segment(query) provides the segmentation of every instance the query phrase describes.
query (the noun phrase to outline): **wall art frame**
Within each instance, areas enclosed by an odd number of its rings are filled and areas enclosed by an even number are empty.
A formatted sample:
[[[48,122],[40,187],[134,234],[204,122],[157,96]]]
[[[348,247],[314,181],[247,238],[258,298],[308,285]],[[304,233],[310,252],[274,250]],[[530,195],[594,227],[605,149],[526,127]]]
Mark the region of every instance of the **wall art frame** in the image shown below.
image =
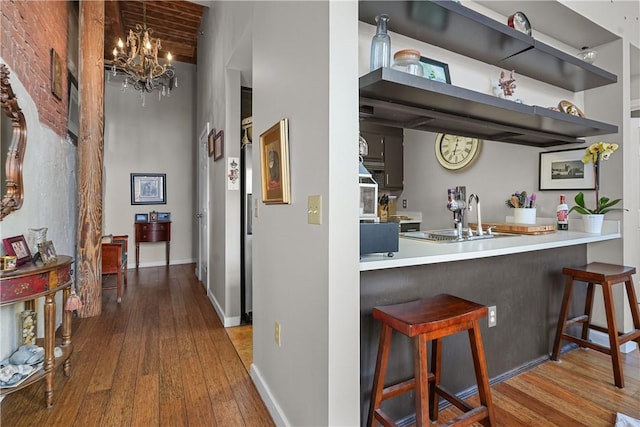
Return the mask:
[[[20,235],[2,239],[7,255],[16,257],[16,265],[19,266],[25,263],[32,261],[32,256],[25,238],[24,235]]]
[[[149,214],[147,213],[136,213],[135,216],[135,222],[149,222]]]
[[[423,67],[423,74],[425,78],[432,80],[439,81],[444,83],[451,84],[451,81],[448,64],[435,60],[425,57],[421,56],[420,61]]]
[[[266,204],[291,204],[290,183],[289,154],[288,125],[288,119],[284,118],[260,135],[260,154],[262,193],[262,201]]]
[[[130,173],[131,187],[131,205],[143,205],[166,204],[166,173]]]
[[[584,153],[584,148],[578,148],[574,149],[540,152],[539,159],[539,190],[543,191],[548,190],[590,190],[595,189],[595,178],[593,168],[586,164],[582,163],[581,159]]]
[[[207,144],[207,149],[208,155],[209,157],[213,156],[214,152],[214,141],[216,134],[216,129],[212,128],[208,135]]]
[[[224,131],[220,129],[215,135],[213,143],[213,157],[214,161],[218,160],[224,156]]]
[[[62,78],[63,80],[62,64],[62,60],[58,53],[52,47],[50,50],[50,70],[51,92],[57,100],[62,100],[63,91]]]

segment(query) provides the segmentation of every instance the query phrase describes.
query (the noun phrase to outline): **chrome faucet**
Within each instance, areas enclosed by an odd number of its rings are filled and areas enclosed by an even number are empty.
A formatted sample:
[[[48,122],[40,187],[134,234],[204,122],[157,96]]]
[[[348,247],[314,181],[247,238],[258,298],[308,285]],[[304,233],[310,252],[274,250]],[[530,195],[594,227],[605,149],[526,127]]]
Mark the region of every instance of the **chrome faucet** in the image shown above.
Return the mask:
[[[479,196],[477,194],[473,193],[472,193],[469,198],[468,205],[468,210],[472,212],[472,201],[474,200],[476,201],[477,209],[477,232],[478,236],[482,236],[483,232],[481,220],[481,212]]]
[[[463,230],[466,226],[464,214],[467,206],[465,201],[466,197],[466,187],[462,186],[458,186],[454,188],[448,189],[448,197],[447,208],[453,212],[453,216],[454,226],[458,239],[463,239]]]

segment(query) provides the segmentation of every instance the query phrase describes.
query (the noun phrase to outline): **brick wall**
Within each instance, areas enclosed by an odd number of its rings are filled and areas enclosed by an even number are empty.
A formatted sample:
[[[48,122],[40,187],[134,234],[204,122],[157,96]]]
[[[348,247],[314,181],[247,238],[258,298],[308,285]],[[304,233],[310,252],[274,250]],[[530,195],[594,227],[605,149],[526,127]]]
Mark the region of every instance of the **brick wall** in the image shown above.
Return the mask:
[[[63,137],[67,132],[67,91],[67,76],[68,10],[72,2],[60,1],[32,1],[0,0],[1,23],[0,46],[0,56],[17,76],[30,94],[37,106],[41,123],[49,127]],[[50,51],[52,47],[58,54],[62,63],[62,99],[58,100],[52,93],[50,74]]]

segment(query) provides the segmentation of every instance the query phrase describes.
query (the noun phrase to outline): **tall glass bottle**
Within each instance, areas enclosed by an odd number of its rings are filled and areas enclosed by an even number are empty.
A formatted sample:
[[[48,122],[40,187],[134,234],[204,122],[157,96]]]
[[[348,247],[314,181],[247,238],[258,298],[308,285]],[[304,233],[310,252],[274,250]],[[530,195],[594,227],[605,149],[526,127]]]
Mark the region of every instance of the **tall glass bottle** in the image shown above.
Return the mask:
[[[376,32],[372,39],[371,45],[370,64],[370,71],[373,71],[381,67],[390,67],[390,50],[391,44],[390,37],[387,32],[387,24],[389,20],[389,16],[385,14],[381,14],[376,16],[377,27]]]

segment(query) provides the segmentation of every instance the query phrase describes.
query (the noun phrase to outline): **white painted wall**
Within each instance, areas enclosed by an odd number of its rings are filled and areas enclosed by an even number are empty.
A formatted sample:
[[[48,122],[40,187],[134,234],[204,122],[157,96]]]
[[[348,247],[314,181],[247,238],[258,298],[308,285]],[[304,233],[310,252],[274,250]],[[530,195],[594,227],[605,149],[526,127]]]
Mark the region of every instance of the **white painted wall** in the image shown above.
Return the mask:
[[[195,111],[195,65],[175,63],[179,86],[173,90],[170,97],[164,97],[158,102],[157,91],[146,95],[144,108],[139,93],[130,88],[123,92],[120,78],[107,77],[105,84],[103,207],[103,234],[129,234],[129,268],[135,268],[135,242],[134,213],[147,213],[151,211],[170,212],[172,223],[170,263],[175,264],[195,262],[197,241],[196,237],[197,188],[196,181],[197,163]],[[130,173],[166,173],[167,204],[154,205],[131,205]],[[140,244],[140,267],[165,265],[166,260],[164,242]]]
[[[76,250],[76,148],[65,138],[59,136],[46,126],[41,124],[37,106],[13,70],[9,68],[10,74],[10,82],[26,120],[27,128],[27,142],[23,167],[23,174],[25,195],[22,208],[8,215],[0,224],[0,237],[4,238],[19,235],[27,237],[29,228],[48,227],[47,238],[52,241],[58,254],[70,255],[75,258]],[[17,313],[23,310],[23,303],[0,308],[0,359],[7,357],[15,350],[17,342],[15,322]],[[38,307],[38,336],[42,338],[44,330],[42,300]],[[62,311],[62,298],[61,293],[57,297],[56,324],[60,324]],[[0,56],[0,63],[6,63]],[[1,252],[5,254],[3,246]]]

